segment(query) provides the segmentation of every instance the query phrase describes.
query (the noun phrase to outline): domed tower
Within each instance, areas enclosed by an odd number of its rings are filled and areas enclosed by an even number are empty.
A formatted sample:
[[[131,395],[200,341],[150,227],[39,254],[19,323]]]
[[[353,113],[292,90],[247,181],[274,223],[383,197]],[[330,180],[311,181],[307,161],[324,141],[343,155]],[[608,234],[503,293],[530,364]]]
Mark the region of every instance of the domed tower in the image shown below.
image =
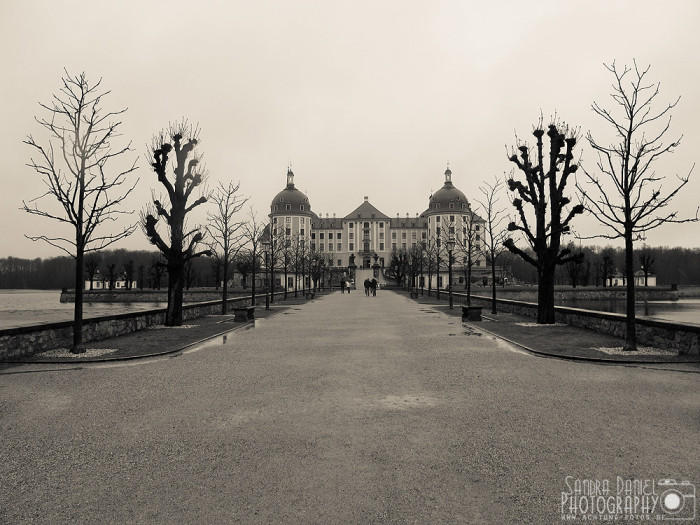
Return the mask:
[[[318,217],[312,212],[308,197],[294,186],[294,174],[290,167],[287,172],[287,186],[272,199],[269,217],[273,235],[273,262],[275,269],[275,286],[285,286],[287,290],[295,289],[295,286],[300,286],[291,275],[287,277],[287,282],[283,285],[284,273],[280,273],[280,265],[282,264],[281,249],[285,245],[289,247],[298,246],[301,242],[308,247],[307,243],[311,236],[312,220]]]
[[[294,187],[294,175],[290,167],[287,173],[287,183],[285,188],[274,197],[271,204],[271,210],[270,217],[283,216],[293,216],[314,217],[310,209],[310,205],[308,197]]]
[[[287,186],[275,196],[271,203],[270,217],[274,236],[278,239],[285,238],[290,241],[297,239],[305,239],[309,237],[311,228],[311,220],[317,216],[312,212],[308,197],[294,186],[294,175],[290,167],[287,173]]]
[[[475,266],[483,266],[482,258],[478,253],[481,246],[484,222],[480,217],[473,212],[465,194],[452,184],[452,173],[448,166],[444,173],[445,179],[443,186],[429,198],[429,208],[424,214],[428,219],[428,232],[429,242],[438,253],[442,253],[441,257],[447,261],[446,249],[450,240],[454,242],[453,255],[456,269],[463,265],[465,260],[471,260]],[[440,275],[438,283],[448,276]],[[448,268],[440,268],[440,274]]]
[[[444,173],[445,179],[444,186],[429,198],[429,208],[426,214],[431,215],[455,213],[462,213],[458,210],[470,210],[469,203],[464,193],[455,187],[452,182],[452,173],[448,166]]]

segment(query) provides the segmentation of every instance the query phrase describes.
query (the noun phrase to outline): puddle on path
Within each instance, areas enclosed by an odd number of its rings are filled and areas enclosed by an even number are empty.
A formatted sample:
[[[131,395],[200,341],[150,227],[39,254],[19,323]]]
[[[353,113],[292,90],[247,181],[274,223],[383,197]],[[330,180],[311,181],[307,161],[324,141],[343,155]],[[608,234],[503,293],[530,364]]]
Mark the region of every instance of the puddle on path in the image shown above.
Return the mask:
[[[188,354],[216,346],[226,345],[232,341],[235,338],[236,332],[243,330],[244,331],[250,330],[260,326],[264,323],[264,319],[256,319],[252,322],[249,322],[239,328],[230,331],[189,347],[181,352],[176,353],[172,357]]]

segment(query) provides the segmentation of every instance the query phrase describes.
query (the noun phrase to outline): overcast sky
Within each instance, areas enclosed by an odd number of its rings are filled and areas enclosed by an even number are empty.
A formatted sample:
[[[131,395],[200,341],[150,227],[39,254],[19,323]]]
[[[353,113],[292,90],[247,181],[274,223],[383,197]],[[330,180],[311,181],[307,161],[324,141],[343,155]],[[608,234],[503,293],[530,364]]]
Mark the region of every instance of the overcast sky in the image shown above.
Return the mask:
[[[656,173],[672,177],[688,174],[700,152],[700,3],[696,0],[659,2],[655,0],[557,1],[282,1],[40,1],[4,1],[0,7],[0,42],[4,48],[0,169],[5,183],[0,195],[1,256],[43,257],[61,254],[56,249],[24,239],[24,234],[57,233],[57,224],[19,211],[22,201],[42,194],[41,177],[25,165],[33,151],[21,141],[31,132],[38,141],[47,137],[33,118],[58,90],[64,67],[74,74],[83,72],[113,92],[102,100],[105,109],[129,108],[123,117],[121,144],[132,142],[140,181],[128,207],[138,211],[144,207],[157,183],[145,159],[146,145],[157,131],[184,117],[199,124],[202,133],[200,150],[210,173],[209,185],[236,180],[261,218],[267,215],[272,197],[284,187],[287,167],[291,161],[297,187],[308,194],[313,212],[345,215],[361,204],[364,196],[388,216],[425,211],[430,193],[442,187],[446,165],[449,161],[455,185],[474,203],[480,185],[512,170],[505,149],[515,143],[515,135],[528,138],[542,111],[547,121],[552,113],[606,144],[614,139],[610,129],[590,109],[593,100],[612,108],[609,95],[612,78],[603,63],[652,65],[649,79],[661,82],[660,104],[683,97],[674,112],[669,138],[684,137],[676,152],[658,163]],[[666,225],[648,235],[647,244],[700,246],[700,224]],[[686,216],[695,215],[700,187],[700,165],[675,206]],[[151,249],[141,230],[114,247]],[[574,223],[580,233],[588,236],[602,230],[590,217]],[[587,169],[595,169],[595,154],[582,140],[578,148]]]

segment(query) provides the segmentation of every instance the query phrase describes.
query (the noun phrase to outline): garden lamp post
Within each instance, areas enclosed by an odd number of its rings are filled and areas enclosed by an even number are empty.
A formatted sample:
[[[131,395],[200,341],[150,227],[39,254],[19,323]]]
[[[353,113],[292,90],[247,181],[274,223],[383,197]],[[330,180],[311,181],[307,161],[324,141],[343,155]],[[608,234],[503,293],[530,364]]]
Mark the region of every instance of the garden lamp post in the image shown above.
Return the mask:
[[[452,236],[447,240],[448,262],[448,282],[449,304],[449,309],[453,309],[452,281],[452,255],[455,245],[455,241]]]

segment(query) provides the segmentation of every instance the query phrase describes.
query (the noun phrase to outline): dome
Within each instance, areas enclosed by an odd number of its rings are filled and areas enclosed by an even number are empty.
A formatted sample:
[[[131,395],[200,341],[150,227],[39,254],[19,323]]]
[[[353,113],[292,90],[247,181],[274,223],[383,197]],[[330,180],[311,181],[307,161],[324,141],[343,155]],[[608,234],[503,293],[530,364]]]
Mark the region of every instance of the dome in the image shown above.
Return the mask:
[[[451,210],[469,209],[469,204],[465,194],[453,185],[451,179],[452,173],[448,166],[445,172],[445,182],[442,188],[433,194],[429,200],[429,213],[444,213]]]
[[[294,186],[293,179],[294,175],[290,168],[287,173],[287,186],[275,196],[271,204],[271,214],[281,214],[288,213],[301,214],[311,216],[310,205],[308,197]]]

